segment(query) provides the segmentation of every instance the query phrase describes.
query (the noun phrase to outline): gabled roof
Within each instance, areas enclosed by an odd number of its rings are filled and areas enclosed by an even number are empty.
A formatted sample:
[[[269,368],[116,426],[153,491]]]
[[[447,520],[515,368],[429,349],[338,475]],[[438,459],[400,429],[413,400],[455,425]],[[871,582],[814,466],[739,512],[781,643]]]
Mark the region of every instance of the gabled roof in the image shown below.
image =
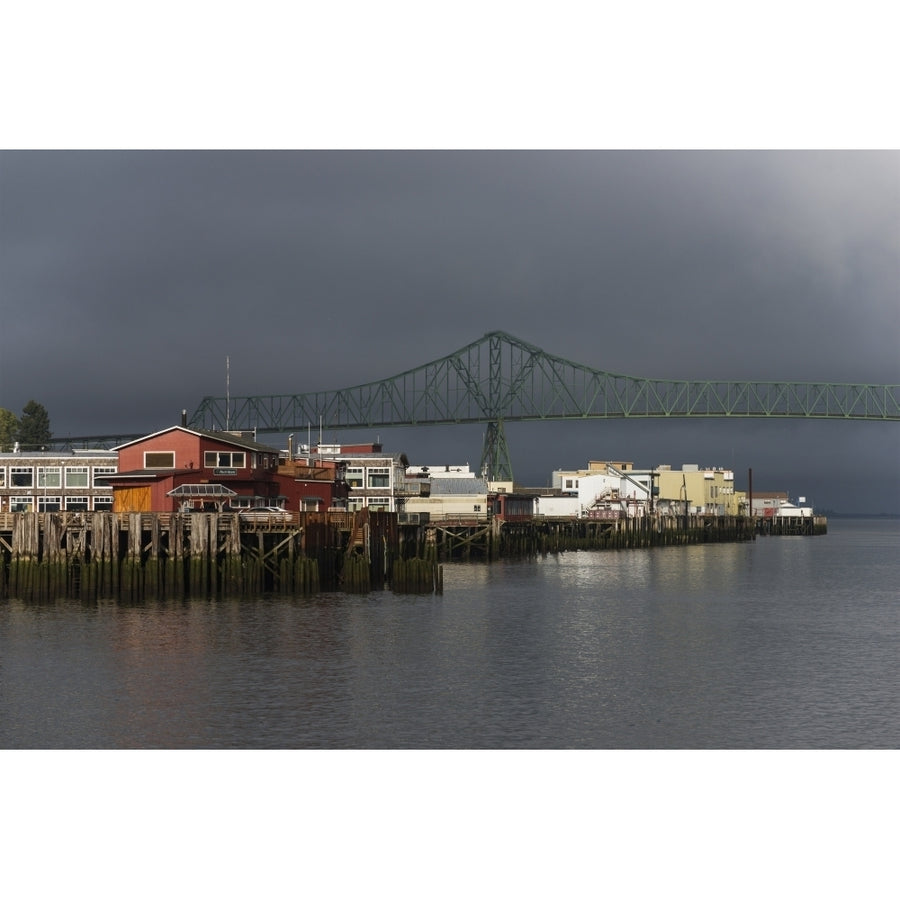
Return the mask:
[[[211,431],[203,429],[192,429],[184,426],[176,425],[125,443],[112,449],[116,451],[132,446],[174,431],[178,431],[213,440],[224,444],[258,452],[279,453],[278,449],[229,432],[217,431]]]

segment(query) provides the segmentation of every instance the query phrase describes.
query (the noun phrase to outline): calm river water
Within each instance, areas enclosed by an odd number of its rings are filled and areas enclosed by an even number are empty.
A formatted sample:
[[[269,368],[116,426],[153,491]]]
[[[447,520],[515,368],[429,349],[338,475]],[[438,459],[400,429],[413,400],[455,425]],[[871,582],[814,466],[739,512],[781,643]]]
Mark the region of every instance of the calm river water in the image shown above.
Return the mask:
[[[875,520],[831,520],[827,536],[764,538],[748,543],[628,551],[572,552],[532,560],[445,565],[443,596],[322,594],[306,599],[221,600],[126,605],[112,601],[87,606],[74,601],[27,605],[15,600],[0,603],[0,748],[900,748],[900,522]]]

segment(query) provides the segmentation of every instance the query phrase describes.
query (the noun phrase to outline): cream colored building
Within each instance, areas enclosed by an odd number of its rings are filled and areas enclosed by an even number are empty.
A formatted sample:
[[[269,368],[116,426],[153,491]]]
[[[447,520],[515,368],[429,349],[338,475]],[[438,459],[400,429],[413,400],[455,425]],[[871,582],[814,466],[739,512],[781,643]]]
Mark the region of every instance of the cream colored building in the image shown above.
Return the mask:
[[[409,515],[427,513],[431,521],[454,521],[477,522],[488,521],[488,484],[482,478],[432,477],[429,481],[428,495],[411,496],[404,502],[404,511]]]
[[[655,470],[658,490],[656,505],[658,512],[684,515],[686,504],[688,514],[727,515],[737,515],[741,513],[741,502],[746,496],[734,490],[734,473],[730,470],[715,468],[701,468],[696,465],[683,465],[679,471],[667,466],[660,466]]]

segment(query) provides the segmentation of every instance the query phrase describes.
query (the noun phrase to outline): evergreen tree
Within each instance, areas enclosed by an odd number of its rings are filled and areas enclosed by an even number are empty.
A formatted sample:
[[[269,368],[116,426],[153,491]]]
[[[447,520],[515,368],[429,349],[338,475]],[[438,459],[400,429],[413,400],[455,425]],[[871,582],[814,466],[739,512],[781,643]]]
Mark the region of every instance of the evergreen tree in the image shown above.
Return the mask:
[[[10,411],[0,407],[0,452],[11,452],[19,426],[18,418]]]
[[[45,408],[31,399],[23,409],[18,428],[17,439],[20,444],[20,449],[24,451],[39,451],[52,439],[49,416]]]

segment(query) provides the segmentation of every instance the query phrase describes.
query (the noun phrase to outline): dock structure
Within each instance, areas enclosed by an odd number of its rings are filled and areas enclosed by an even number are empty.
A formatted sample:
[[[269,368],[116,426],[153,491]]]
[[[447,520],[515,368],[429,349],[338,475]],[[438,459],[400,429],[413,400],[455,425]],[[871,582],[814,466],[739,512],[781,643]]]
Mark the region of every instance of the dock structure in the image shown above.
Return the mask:
[[[184,599],[223,596],[249,597],[267,593],[301,596],[323,591],[367,592],[388,587],[397,592],[442,593],[444,561],[494,559],[578,550],[612,550],[754,540],[758,534],[823,534],[826,529],[824,518],[764,523],[748,517],[710,516],[648,516],[608,520],[535,518],[513,522],[456,518],[412,524],[400,522],[397,513],[365,510],[299,514],[247,520],[232,512],[214,513],[21,512],[0,514],[0,599],[49,600],[68,598],[133,600]]]
[[[440,588],[439,566],[408,563],[425,544],[398,524],[395,513],[356,512],[307,512],[245,520],[233,512],[150,513],[78,512],[21,512],[0,514],[0,598],[37,599],[65,598],[142,600],[157,598],[180,599],[217,596],[257,596],[264,593],[307,595],[323,590],[369,591],[389,584],[400,590],[431,592]]]

